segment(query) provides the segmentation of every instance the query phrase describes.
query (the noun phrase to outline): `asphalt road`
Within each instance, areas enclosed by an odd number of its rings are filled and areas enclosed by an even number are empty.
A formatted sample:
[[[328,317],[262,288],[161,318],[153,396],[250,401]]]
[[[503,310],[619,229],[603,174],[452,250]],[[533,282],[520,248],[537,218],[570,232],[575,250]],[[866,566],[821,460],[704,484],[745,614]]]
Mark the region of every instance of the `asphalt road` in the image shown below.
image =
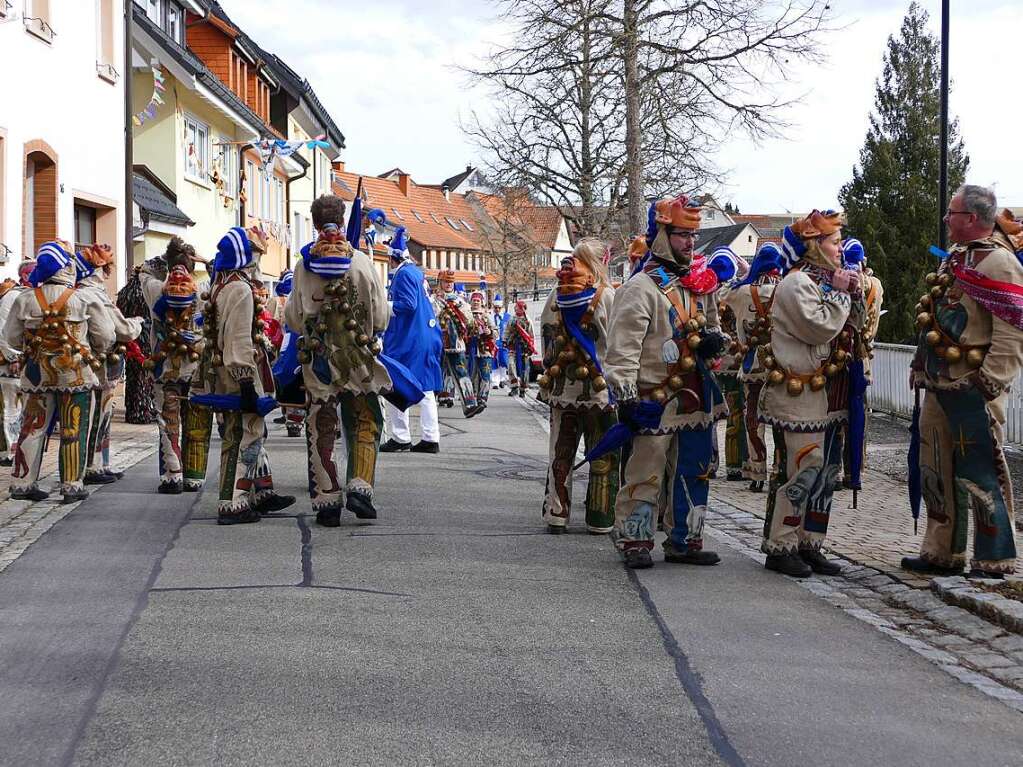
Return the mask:
[[[144,463],[116,486],[104,488],[51,530],[0,576],[0,764],[577,765],[1019,765],[1023,759],[1021,716],[946,675],[926,660],[790,582],[728,549],[720,567],[702,570],[661,564],[635,578],[623,569],[606,540],[583,533],[547,537],[539,518],[547,438],[532,415],[497,391],[489,411],[471,422],[445,410],[442,454],[380,456],[377,523],[363,526],[349,516],[340,530],[317,529],[304,499],[288,515],[233,529],[215,526],[215,493],[170,499],[152,494],[156,467]],[[305,487],[304,442],[274,434],[270,446],[279,488],[301,495]]]

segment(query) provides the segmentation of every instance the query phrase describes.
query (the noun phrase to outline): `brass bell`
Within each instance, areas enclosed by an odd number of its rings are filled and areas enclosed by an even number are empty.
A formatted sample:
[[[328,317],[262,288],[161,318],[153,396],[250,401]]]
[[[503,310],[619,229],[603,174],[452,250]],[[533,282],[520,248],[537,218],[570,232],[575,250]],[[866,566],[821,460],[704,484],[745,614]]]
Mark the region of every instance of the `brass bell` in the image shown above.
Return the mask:
[[[700,329],[701,328],[705,327],[707,322],[706,317],[702,314],[697,314],[696,319],[697,323]]]
[[[929,307],[932,302],[931,296],[927,293],[920,298],[920,303],[925,307]]]
[[[200,299],[205,302],[207,302],[210,300],[211,296],[210,292],[206,291],[205,291],[200,294]]]
[[[839,340],[842,342],[848,342],[850,339],[850,333],[846,330],[842,330],[839,335]]]
[[[347,302],[342,302],[338,307],[338,311],[343,314],[346,314],[350,312],[351,308],[350,304]]]
[[[684,381],[682,377],[678,375],[672,375],[668,381],[668,385],[672,390],[676,391],[680,389],[684,386]]]
[[[575,370],[575,377],[579,380],[584,380],[589,378],[590,373],[589,368],[584,365],[578,365]]]
[[[348,330],[353,330],[357,328],[357,323],[354,319],[350,319],[345,322],[345,328]]]
[[[826,384],[826,379],[822,374],[817,374],[812,377],[810,381],[810,387],[813,392],[817,392],[823,389]]]
[[[151,359],[146,359],[143,364],[143,368],[148,371],[154,370],[156,365],[155,361]]]
[[[98,371],[103,367],[102,363],[97,360],[92,360],[89,364],[93,370]]]
[[[837,349],[834,353],[834,358],[836,362],[840,363],[844,362],[848,358],[848,354],[845,350],[841,349]]]
[[[685,329],[690,333],[694,333],[698,331],[700,326],[696,319],[691,319],[686,322]]]
[[[985,354],[983,350],[974,348],[968,351],[966,355],[966,360],[968,365],[973,368],[979,368],[983,363],[985,358]]]
[[[550,377],[557,378],[561,376],[562,370],[560,366],[554,363],[547,371]]]
[[[321,334],[326,333],[328,329],[328,327],[326,323],[321,322],[316,325],[316,331]]]
[[[781,383],[785,380],[785,375],[782,371],[778,370],[774,370],[769,374],[768,379],[769,383],[773,385],[777,385]]]
[[[580,328],[584,333],[589,331],[591,326],[590,327],[590,323],[586,322],[581,322],[580,324]]]
[[[925,281],[927,285],[935,285],[938,281],[938,275],[934,272],[930,272],[925,277]]]
[[[777,362],[773,356],[769,355],[765,355],[763,358],[763,366],[768,369],[772,369],[776,366]]]
[[[926,327],[930,325],[932,321],[932,315],[927,312],[922,312],[917,315],[916,322],[918,327],[922,328]]]
[[[949,273],[944,273],[939,276],[938,284],[947,288],[947,287],[951,286],[954,281],[953,275]]]
[[[958,346],[950,346],[946,349],[944,357],[949,364],[956,364],[960,362],[963,356],[962,351]]]
[[[334,283],[327,283],[324,287],[324,291],[325,295],[333,296],[336,291],[336,287]]]
[[[663,404],[667,399],[667,394],[663,388],[658,387],[654,389],[651,393],[651,398],[656,402]]]
[[[106,358],[100,361],[107,362],[114,365],[121,363],[121,355],[114,353],[107,355],[102,355]]]
[[[749,345],[753,346],[757,346],[761,345],[762,339],[758,335],[754,334],[748,337],[748,341]]]
[[[336,294],[342,297],[347,295],[348,289],[346,285],[342,283],[339,283],[336,288]]]
[[[936,286],[931,289],[930,294],[932,298],[937,299],[941,297],[944,293],[944,289],[940,286]]]
[[[696,368],[696,362],[694,358],[689,356],[683,358],[678,362],[680,370],[684,373],[692,373]]]
[[[694,334],[689,336],[687,340],[687,344],[690,350],[694,351],[700,346],[701,340],[699,336]]]
[[[361,346],[365,346],[369,344],[370,338],[367,334],[363,333],[357,335],[356,340],[357,344]]]
[[[197,352],[192,351],[189,355],[189,357],[190,361],[194,362],[198,362],[200,358],[200,354]]]
[[[593,390],[598,393],[603,391],[607,389],[607,384],[606,379],[602,376],[598,376],[592,381]]]
[[[830,378],[836,376],[839,372],[839,367],[833,363],[826,365],[824,372],[826,377]]]
[[[731,354],[736,354],[739,350],[739,343],[736,341],[732,341],[729,345],[728,349]]]
[[[551,383],[551,379],[547,375],[541,374],[537,379],[538,386],[542,389],[546,389],[550,387]]]
[[[566,343],[566,337],[563,335],[557,335],[554,339],[555,344],[558,346],[564,346]]]
[[[926,343],[931,346],[935,346],[940,342],[942,337],[940,333],[936,330],[931,330],[926,334],[925,339]]]
[[[576,352],[571,349],[567,349],[562,351],[559,355],[559,359],[563,362],[571,362],[576,360],[577,356]]]
[[[802,394],[804,389],[804,384],[799,378],[790,378],[786,384],[787,392],[790,396],[798,396]]]

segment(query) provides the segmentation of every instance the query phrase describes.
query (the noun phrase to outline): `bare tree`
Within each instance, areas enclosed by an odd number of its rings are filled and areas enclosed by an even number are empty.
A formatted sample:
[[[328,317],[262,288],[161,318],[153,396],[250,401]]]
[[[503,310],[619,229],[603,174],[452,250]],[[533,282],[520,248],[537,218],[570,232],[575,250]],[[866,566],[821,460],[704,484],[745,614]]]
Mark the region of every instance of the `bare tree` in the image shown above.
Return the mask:
[[[491,269],[499,275],[502,295],[508,296],[510,286],[522,287],[534,278],[539,247],[533,237],[533,231],[528,221],[528,209],[535,205],[523,187],[505,187],[495,194],[486,195],[470,191],[466,197],[475,210],[477,223],[477,240],[483,250]]]

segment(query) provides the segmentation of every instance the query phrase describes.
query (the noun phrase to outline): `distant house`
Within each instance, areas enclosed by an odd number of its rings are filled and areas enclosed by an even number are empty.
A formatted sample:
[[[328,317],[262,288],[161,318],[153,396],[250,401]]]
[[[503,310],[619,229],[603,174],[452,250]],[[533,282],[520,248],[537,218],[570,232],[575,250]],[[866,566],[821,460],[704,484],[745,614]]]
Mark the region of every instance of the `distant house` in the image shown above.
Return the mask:
[[[481,225],[477,218],[479,214],[463,194],[442,191],[438,186],[416,184],[408,173],[397,167],[379,176],[355,174],[347,170],[343,162],[335,162],[333,181],[334,193],[349,203],[354,200],[361,177],[364,209],[381,208],[392,225],[406,227],[410,241],[409,249],[430,280],[435,280],[441,269],[454,269],[457,281],[468,288],[479,285],[481,277],[489,282],[485,250],[480,238]],[[387,249],[380,238],[374,254],[377,268],[386,280],[388,266]]]
[[[760,233],[751,223],[736,223],[718,227],[701,227],[696,248],[697,254],[709,256],[719,247],[730,247],[735,253],[748,261],[755,255],[760,238]]]
[[[744,222],[753,225],[760,234],[760,244],[767,242],[781,243],[782,237],[782,230],[802,217],[788,212],[783,214],[736,214],[732,216],[736,223]]]

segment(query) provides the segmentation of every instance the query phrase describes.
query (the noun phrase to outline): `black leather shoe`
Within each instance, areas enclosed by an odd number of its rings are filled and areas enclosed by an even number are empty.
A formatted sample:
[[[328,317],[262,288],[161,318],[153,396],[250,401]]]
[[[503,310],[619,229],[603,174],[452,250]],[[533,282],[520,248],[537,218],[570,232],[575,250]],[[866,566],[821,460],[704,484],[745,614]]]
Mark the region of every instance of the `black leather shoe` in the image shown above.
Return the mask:
[[[27,491],[16,492],[12,491],[10,494],[10,498],[16,500],[28,500],[33,502],[37,502],[45,500],[49,498],[49,493],[38,488],[34,488]]]
[[[565,525],[557,525],[547,524],[547,533],[557,535],[566,533],[567,529]]]
[[[829,560],[818,550],[808,549],[799,551],[799,556],[805,563],[809,565],[814,573],[822,575],[833,576],[841,574],[843,568],[839,564]]]
[[[765,562],[765,568],[789,576],[799,578],[804,578],[808,577],[813,573],[812,568],[795,553],[788,553],[784,554],[776,554],[768,555]]]
[[[285,424],[286,422],[286,416],[282,415],[280,417],[274,418],[272,422],[275,424]]]
[[[277,512],[287,508],[294,504],[296,500],[296,496],[272,494],[264,498],[252,507],[260,514],[265,514]]]
[[[286,427],[287,436],[293,438],[300,437],[302,432],[301,424],[293,424],[289,423]]]
[[[103,473],[113,477],[115,481],[124,478],[124,472],[110,469],[105,469]]]
[[[629,548],[624,551],[624,558],[625,566],[630,569],[645,569],[653,567],[653,561],[649,550],[645,548]]]
[[[115,483],[118,479],[112,475],[102,472],[93,472],[86,475],[84,482],[85,485],[103,485]]]
[[[686,564],[701,566],[710,566],[718,564],[721,558],[714,552],[692,547],[682,550],[676,549],[673,545],[666,541],[664,545],[664,558],[667,563]]]
[[[0,459],[0,467],[9,467],[13,466],[13,459],[8,457],[9,458],[4,458]]]
[[[962,575],[964,567],[962,565],[956,566],[945,566],[939,565],[921,557],[904,557],[901,561],[901,567],[905,570],[922,574],[948,576],[955,575]]]
[[[743,479],[742,472],[738,470],[727,470],[726,481],[740,481]]]
[[[507,396],[512,397],[514,397],[518,394],[517,389],[513,387],[510,391],[509,391]]]
[[[973,579],[985,579],[1004,580],[1004,573],[999,572],[987,571],[977,568],[972,568],[967,575],[968,578]]]
[[[749,490],[754,493],[762,493],[764,489],[764,481],[760,480],[755,480],[750,482]]]
[[[253,508],[248,508],[236,513],[218,513],[218,517],[217,521],[218,525],[231,525],[257,523],[260,521],[260,513]]]
[[[355,492],[348,492],[346,500],[346,508],[354,513],[357,518],[362,519],[377,519],[377,513],[370,498],[363,493]]]
[[[381,445],[378,452],[385,453],[390,453],[408,451],[412,448],[412,442],[402,442],[391,438]]]
[[[411,448],[411,452],[416,453],[438,454],[440,451],[439,443],[422,440],[416,444]]]
[[[86,489],[83,488],[69,492],[63,494],[62,503],[65,504],[69,504],[84,500],[89,497],[89,493]]]
[[[173,481],[171,482],[162,482],[158,488],[158,493],[163,494],[181,494],[183,491],[183,483],[179,481]]]
[[[321,509],[317,511],[316,520],[317,524],[322,526],[335,528],[340,526],[341,508],[337,506],[332,506]]]

